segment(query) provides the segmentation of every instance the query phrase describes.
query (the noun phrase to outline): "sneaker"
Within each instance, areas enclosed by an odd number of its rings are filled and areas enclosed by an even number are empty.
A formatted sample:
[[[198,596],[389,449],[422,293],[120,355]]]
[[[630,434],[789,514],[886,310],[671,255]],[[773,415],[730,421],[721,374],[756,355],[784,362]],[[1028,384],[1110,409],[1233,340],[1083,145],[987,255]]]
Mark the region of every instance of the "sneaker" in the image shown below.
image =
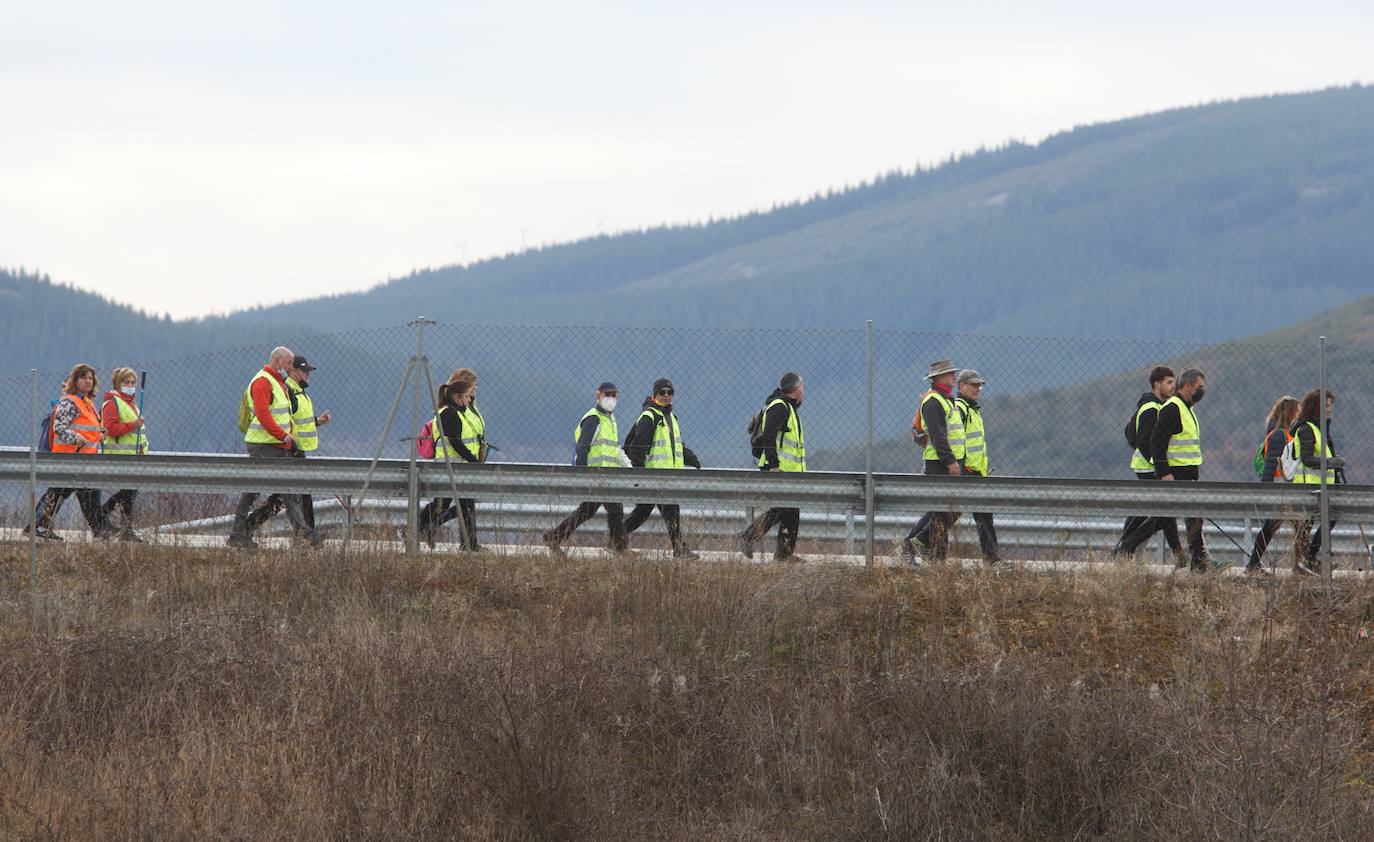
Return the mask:
[[[230,535],[226,541],[226,545],[230,547],[242,549],[257,549],[258,545],[250,536],[244,535]]]
[[[913,538],[904,538],[899,543],[899,552],[904,562],[908,565],[914,567],[919,565],[929,548],[925,543]]]
[[[52,531],[51,527],[47,527],[39,526],[34,533],[38,539],[43,540],[57,542],[65,542],[63,538]],[[24,535],[30,535],[29,527],[25,526],[23,532]]]
[[[673,558],[683,560],[698,560],[700,557],[696,551],[686,547],[681,547],[673,550]]]
[[[1227,560],[1219,562],[1209,561],[1209,568],[1211,573],[1221,573],[1235,566],[1235,562]]]

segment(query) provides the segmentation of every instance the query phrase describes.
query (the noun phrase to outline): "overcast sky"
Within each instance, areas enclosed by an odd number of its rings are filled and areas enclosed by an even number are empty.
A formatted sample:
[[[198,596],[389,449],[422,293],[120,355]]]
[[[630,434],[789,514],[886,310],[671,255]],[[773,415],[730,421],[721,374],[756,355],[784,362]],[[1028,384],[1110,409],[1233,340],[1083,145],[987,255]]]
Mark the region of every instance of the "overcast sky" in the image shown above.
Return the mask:
[[[185,317],[358,288],[420,268],[470,262],[522,248],[648,225],[734,214],[1013,138],[1032,142],[1072,126],[1216,99],[1374,81],[1374,4],[1363,2],[972,3],[870,2],[518,3],[241,2],[230,4],[0,1],[0,266],[30,268],[152,311]]]

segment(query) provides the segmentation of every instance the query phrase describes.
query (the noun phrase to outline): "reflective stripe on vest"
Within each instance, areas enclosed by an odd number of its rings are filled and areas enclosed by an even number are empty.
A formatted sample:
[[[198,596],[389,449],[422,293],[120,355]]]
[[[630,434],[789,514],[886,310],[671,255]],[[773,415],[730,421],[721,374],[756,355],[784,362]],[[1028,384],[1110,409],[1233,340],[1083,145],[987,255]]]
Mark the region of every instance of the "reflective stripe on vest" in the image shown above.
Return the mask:
[[[1170,466],[1199,466],[1204,462],[1200,441],[1200,428],[1194,413],[1180,397],[1176,395],[1169,399],[1163,406],[1174,404],[1178,406],[1182,430],[1169,438],[1167,453],[1167,460]]]
[[[98,453],[102,433],[100,420],[91,399],[73,394],[64,396],[71,399],[77,409],[77,414],[66,429],[78,435],[84,442],[79,445],[63,443],[54,437],[52,445],[53,452],[79,453]],[[61,402],[53,409],[54,417]]]
[[[980,411],[976,409],[965,399],[961,397],[957,400],[960,411],[965,438],[965,466],[981,474],[986,474],[988,462],[986,448],[984,426]]]
[[[655,428],[653,441],[645,459],[645,468],[661,469],[684,468],[684,452],[679,427],[674,414],[670,410],[666,411],[654,404],[642,411],[640,418],[650,417],[655,423]]]
[[[587,466],[605,468],[621,467],[619,456],[620,450],[617,427],[614,416],[599,411],[594,407],[584,415],[573,433],[574,443],[577,444],[582,422],[594,415],[599,422],[587,456]]]
[[[805,457],[805,437],[799,417],[791,403],[781,398],[774,398],[765,408],[765,418],[768,409],[777,404],[782,404],[787,407],[789,414],[787,428],[777,435],[776,448],[779,469],[786,472],[804,472],[806,468]],[[759,467],[767,466],[766,454],[759,457]]]
[[[292,417],[294,430],[293,434],[299,448],[303,451],[315,451],[318,447],[317,425],[312,401],[295,380],[287,378],[288,388],[295,394],[297,406],[296,411]]]
[[[1130,464],[1131,470],[1137,473],[1144,473],[1153,471],[1154,467],[1152,461],[1138,448],[1133,452]],[[1157,412],[1162,407],[1158,401],[1149,401],[1140,406],[1135,414],[1134,427],[1137,438],[1139,434],[1141,417],[1146,411],[1153,409]]]
[[[251,390],[253,383],[260,379],[266,378],[271,387],[272,401],[269,407],[269,411],[274,421],[284,430],[290,434],[293,430],[291,404],[288,394],[277,380],[264,371],[259,371],[252,379],[246,389],[250,406],[252,406]],[[256,411],[253,411],[251,421],[244,435],[244,443],[257,444],[279,444],[280,440],[276,438],[265,429],[258,420]]]
[[[965,460],[966,437],[964,425],[961,415],[956,410],[954,401],[945,397],[939,392],[933,390],[928,392],[921,405],[922,412],[927,401],[933,399],[939,402],[946,422],[948,443],[955,459],[961,461]],[[923,453],[923,458],[928,461],[938,461],[939,456],[932,441],[928,441]]]
[[[463,434],[461,440],[475,458],[480,458],[480,448],[485,440],[485,422],[483,417],[474,402],[467,407],[458,409],[463,421]]]
[[[135,455],[141,452],[146,452],[146,422],[144,426],[122,436],[108,437],[102,445],[101,452],[106,454],[121,455]],[[139,417],[137,409],[121,398],[112,398],[116,406],[120,422],[125,424],[137,421]],[[102,416],[104,410],[102,405]]]
[[[1318,468],[1309,468],[1302,462],[1303,456],[1301,449],[1301,438],[1296,436],[1293,440],[1294,457],[1299,460],[1299,466],[1292,479],[1292,483],[1318,484],[1322,483],[1322,471]],[[1311,427],[1314,437],[1314,451],[1319,454],[1324,450],[1328,461],[1333,457],[1330,447],[1324,443],[1318,424],[1311,422],[1306,422],[1306,426]],[[1332,468],[1328,467],[1326,471],[1327,483],[1334,484],[1336,480],[1336,471]]]

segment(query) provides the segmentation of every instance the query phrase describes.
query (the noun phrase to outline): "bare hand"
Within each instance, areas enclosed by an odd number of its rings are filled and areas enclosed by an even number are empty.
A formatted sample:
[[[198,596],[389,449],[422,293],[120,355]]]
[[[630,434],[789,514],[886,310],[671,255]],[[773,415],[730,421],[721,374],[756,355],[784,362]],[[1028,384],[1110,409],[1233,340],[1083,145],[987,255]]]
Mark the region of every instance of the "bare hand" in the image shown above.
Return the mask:
[[[322,426],[330,422],[332,416],[330,411],[326,411],[317,417],[317,425]]]
[[[961,466],[956,462],[947,466],[948,473],[953,476],[960,476],[963,472]]]
[[[145,423],[144,419],[140,417],[135,422],[136,427],[141,428],[143,427]]]
[[[288,433],[282,440],[283,446],[284,444],[287,448],[294,449],[296,446],[296,442],[293,436]]]
[[[1165,475],[1159,478],[1162,481],[1173,481],[1174,477],[1170,473],[1169,475]]]

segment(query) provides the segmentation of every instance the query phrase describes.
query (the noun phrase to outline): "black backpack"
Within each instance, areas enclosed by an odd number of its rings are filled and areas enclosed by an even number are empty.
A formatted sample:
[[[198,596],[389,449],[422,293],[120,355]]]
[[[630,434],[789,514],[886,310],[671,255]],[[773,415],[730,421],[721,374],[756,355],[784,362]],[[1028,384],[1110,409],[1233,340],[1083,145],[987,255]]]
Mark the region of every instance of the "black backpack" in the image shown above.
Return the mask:
[[[53,400],[51,403],[49,412],[45,415],[40,423],[38,443],[37,444],[37,450],[44,452],[52,452],[52,428],[53,414],[58,401]]]
[[[764,450],[763,430],[767,404],[752,415],[747,427],[751,448],[751,454],[756,459],[762,458]]]

